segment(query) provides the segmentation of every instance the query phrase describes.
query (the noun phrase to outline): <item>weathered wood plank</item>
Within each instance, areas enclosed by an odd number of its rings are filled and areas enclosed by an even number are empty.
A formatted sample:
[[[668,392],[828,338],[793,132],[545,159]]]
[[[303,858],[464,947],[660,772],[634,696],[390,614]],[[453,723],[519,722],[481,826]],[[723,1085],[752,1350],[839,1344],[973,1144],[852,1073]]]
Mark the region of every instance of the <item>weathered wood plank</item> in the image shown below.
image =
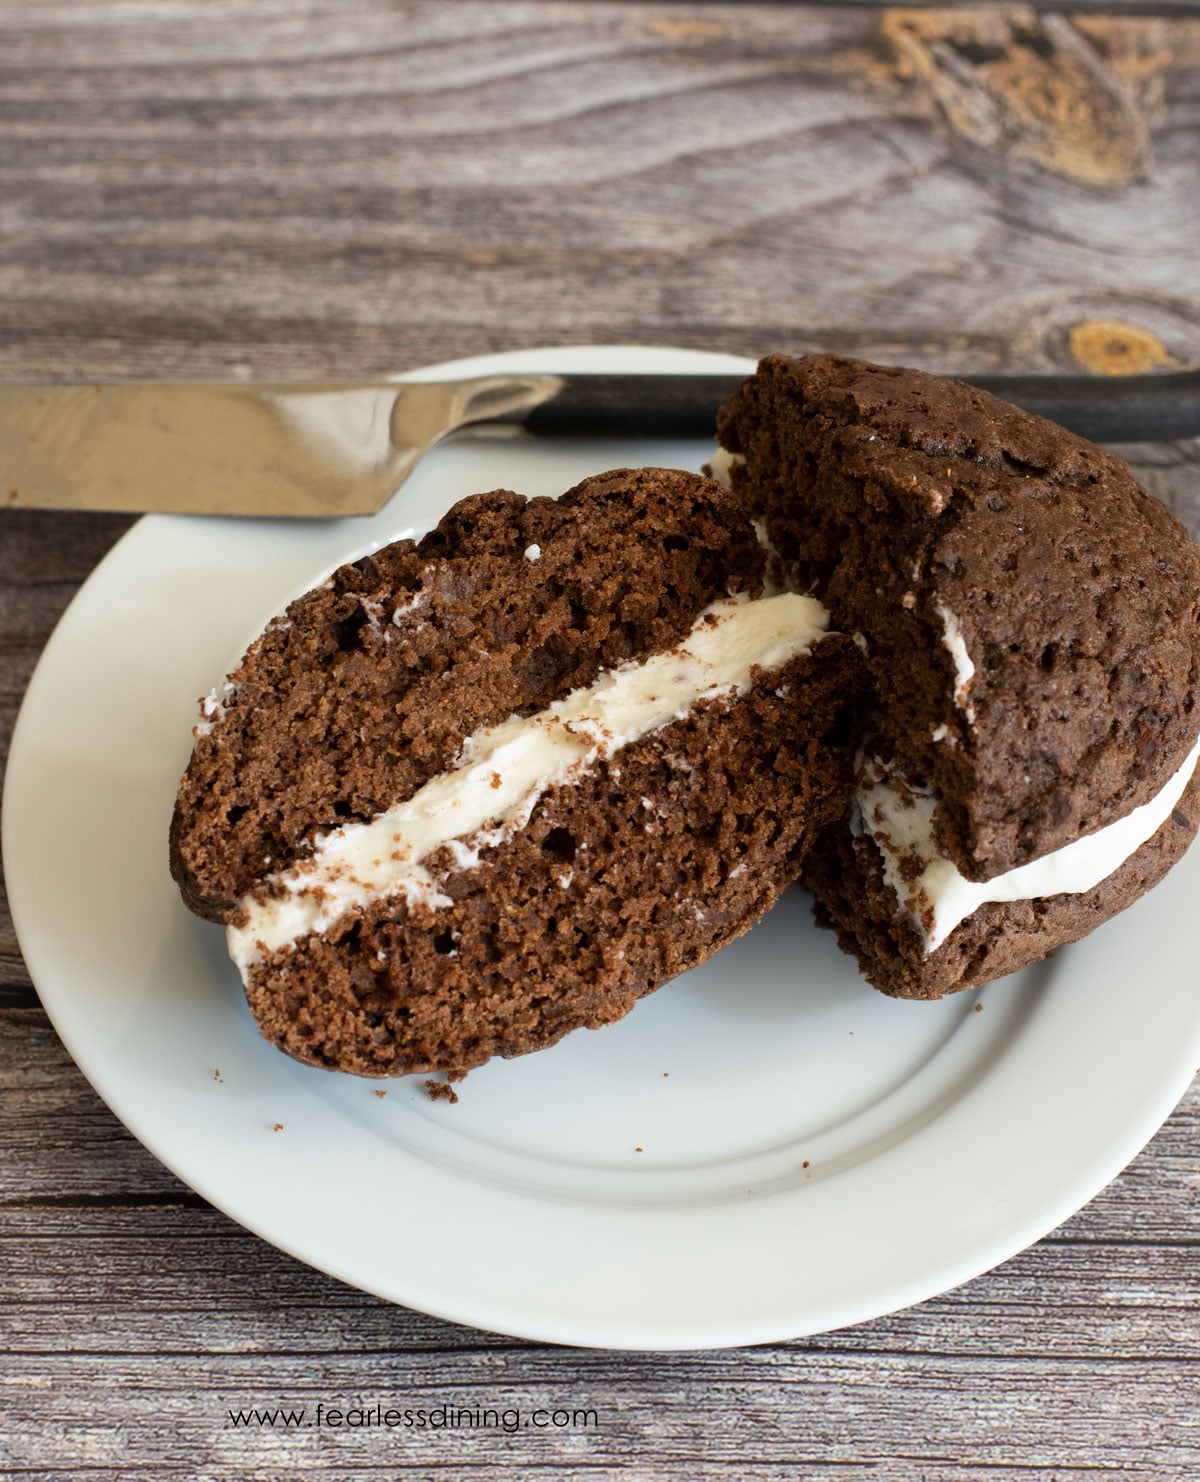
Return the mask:
[[[1187,1384],[1189,1366],[1106,1362],[1085,1365],[973,1358],[962,1364],[931,1358],[804,1354],[804,1362],[782,1370],[776,1354],[753,1349],[721,1364],[708,1359],[483,1352],[452,1362],[443,1354],[372,1355],[368,1377],[358,1355],[322,1358],[224,1354],[216,1371],[209,1356],[174,1355],[170,1365],[78,1356],[45,1363],[43,1386],[29,1396],[30,1418],[9,1434],[12,1463],[45,1467],[58,1476],[108,1467],[138,1476],[147,1465],[186,1466],[193,1477],[220,1477],[231,1463],[252,1475],[308,1474],[327,1467],[392,1466],[400,1474],[449,1462],[458,1476],[516,1466],[631,1468],[634,1476],[688,1475],[688,1466],[735,1467],[741,1475],[793,1477],[863,1475],[948,1482],[963,1475],[963,1460],[983,1448],[989,1473],[1181,1478],[1188,1476],[1195,1430],[1171,1400],[1170,1383]],[[494,1428],[454,1430],[279,1427],[234,1428],[229,1411],[304,1407],[307,1419],[324,1406],[463,1409],[595,1411],[599,1424],[505,1436]],[[1095,1445],[1098,1424],[1110,1430],[1105,1445]],[[800,1415],[807,1435],[794,1436]]]
[[[1,10],[0,126],[13,144],[0,158],[0,374],[377,374],[494,345],[595,339],[681,342],[747,351],[831,347],[896,358],[904,350],[936,368],[1072,364],[1071,329],[1097,318],[1130,324],[1177,360],[1196,355],[1198,160],[1185,123],[1200,45],[1200,22],[914,21],[847,7],[448,4],[408,6],[399,26],[385,5],[297,16],[268,3],[203,7],[85,7],[42,21],[9,1]],[[1127,188],[1119,211],[1107,192]]]

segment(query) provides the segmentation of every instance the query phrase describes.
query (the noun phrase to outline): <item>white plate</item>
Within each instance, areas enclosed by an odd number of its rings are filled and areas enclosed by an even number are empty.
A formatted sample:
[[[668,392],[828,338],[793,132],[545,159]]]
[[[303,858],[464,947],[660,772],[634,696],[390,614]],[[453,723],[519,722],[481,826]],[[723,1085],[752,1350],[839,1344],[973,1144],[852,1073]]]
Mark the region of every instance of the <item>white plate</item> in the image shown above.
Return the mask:
[[[116,1115],[175,1173],[241,1224],[302,1260],[380,1296],[461,1322],[536,1339],[621,1348],[698,1348],[786,1339],[864,1320],[940,1293],[1019,1251],[1083,1205],[1143,1146],[1183,1093],[1200,1054],[1194,915],[1200,872],[1197,850],[1131,911],[1043,966],[942,1004],[894,1003],[866,987],[795,891],[751,934],[600,1033],[576,1032],[551,1051],[472,1072],[456,1106],[430,1102],[416,1077],[382,1085],[294,1064],[258,1037],[218,930],[185,911],[167,874],[167,827],[200,696],[222,677],[268,618],[337,565],[435,519],[459,496],[500,485],[555,495],[588,473],[627,463],[698,467],[710,449],[697,443],[544,443],[499,436],[461,441],[435,452],[377,518],[302,524],[148,516],[130,531],[85,584],[51,640],[29,688],[13,742],[4,813],[6,866],[19,937],[45,1006],[74,1058]],[[746,362],[678,350],[615,347],[526,352],[459,363],[421,374],[553,369],[743,370]]]

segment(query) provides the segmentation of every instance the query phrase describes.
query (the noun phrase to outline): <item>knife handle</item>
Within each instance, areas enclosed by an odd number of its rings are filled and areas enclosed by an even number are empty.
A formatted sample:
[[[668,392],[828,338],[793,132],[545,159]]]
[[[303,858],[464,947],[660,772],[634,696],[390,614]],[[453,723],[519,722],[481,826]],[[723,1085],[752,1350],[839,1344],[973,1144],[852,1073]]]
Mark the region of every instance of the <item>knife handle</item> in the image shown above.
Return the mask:
[[[1200,436],[1200,369],[1162,374],[1117,376],[986,376],[962,378],[970,383],[1065,427],[1083,437],[1097,443],[1124,443],[1180,440]]]
[[[562,377],[560,388],[538,405],[495,420],[517,421],[535,436],[714,439],[716,409],[729,400],[743,380],[739,375],[658,375],[582,374]],[[1119,443],[1171,440],[1200,436],[1200,369],[1162,374],[1109,377],[1053,375],[967,376],[960,378],[1096,442]]]

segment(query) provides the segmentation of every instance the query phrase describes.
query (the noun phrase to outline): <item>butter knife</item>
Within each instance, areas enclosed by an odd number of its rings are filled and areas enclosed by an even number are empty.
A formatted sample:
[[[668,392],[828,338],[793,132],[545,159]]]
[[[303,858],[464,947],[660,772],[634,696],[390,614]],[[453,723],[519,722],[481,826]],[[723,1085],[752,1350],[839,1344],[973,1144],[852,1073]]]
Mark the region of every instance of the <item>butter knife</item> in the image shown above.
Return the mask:
[[[0,384],[0,507],[315,517],[374,513],[394,494],[425,452],[458,429],[491,425],[519,426],[535,437],[713,439],[716,411],[741,383],[738,375],[570,374],[508,374],[438,382],[243,384],[204,383]],[[1128,443],[1200,436],[1200,369],[1153,376],[1107,377],[966,377],[973,383],[1096,441]]]

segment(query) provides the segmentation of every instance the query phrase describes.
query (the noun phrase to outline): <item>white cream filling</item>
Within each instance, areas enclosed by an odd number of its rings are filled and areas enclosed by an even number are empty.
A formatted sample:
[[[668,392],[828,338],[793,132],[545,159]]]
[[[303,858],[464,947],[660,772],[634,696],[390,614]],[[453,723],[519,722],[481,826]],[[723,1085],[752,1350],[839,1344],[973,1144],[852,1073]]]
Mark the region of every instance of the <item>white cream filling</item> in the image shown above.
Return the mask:
[[[215,687],[200,703],[202,719],[193,727],[193,737],[197,739],[211,735],[216,725],[225,718],[227,703],[237,692],[239,686],[225,679],[220,687]]]
[[[719,446],[708,460],[712,478],[729,490],[732,486],[731,471],[734,467],[746,463],[743,454],[731,452]]]
[[[856,803],[858,818],[881,850],[885,880],[921,931],[927,954],[938,950],[954,929],[986,902],[1008,902],[1087,892],[1107,878],[1158,831],[1180,799],[1200,759],[1200,739],[1176,772],[1154,798],[1112,823],[1061,848],[985,882],[967,881],[952,862],[939,855],[933,840],[933,819],[938,798],[928,789],[914,789],[888,775],[880,762],[871,760],[862,769]],[[904,866],[915,863],[923,867],[910,878],[905,878]]]
[[[974,708],[969,704],[968,691],[975,674],[975,665],[969,654],[961,625],[957,616],[941,603],[935,609],[943,624],[943,644],[952,656],[955,669],[956,682],[954,701],[957,707],[964,712],[968,721],[974,721]]]
[[[495,846],[524,826],[547,789],[576,781],[616,750],[688,714],[699,701],[748,692],[756,670],[773,671],[811,648],[828,630],[829,614],[815,598],[785,593],[750,601],[744,594],[715,602],[698,617],[687,638],[677,648],[612,670],[531,717],[515,717],[467,738],[453,769],[432,779],[412,797],[367,822],[349,824],[315,839],[313,855],[270,877],[239,903],[246,918],[227,932],[229,951],[245,977],[257,959],[329,928],[345,913],[390,895],[438,909],[452,905],[423,862],[439,848],[450,846],[459,870],[478,866],[482,848]]]

